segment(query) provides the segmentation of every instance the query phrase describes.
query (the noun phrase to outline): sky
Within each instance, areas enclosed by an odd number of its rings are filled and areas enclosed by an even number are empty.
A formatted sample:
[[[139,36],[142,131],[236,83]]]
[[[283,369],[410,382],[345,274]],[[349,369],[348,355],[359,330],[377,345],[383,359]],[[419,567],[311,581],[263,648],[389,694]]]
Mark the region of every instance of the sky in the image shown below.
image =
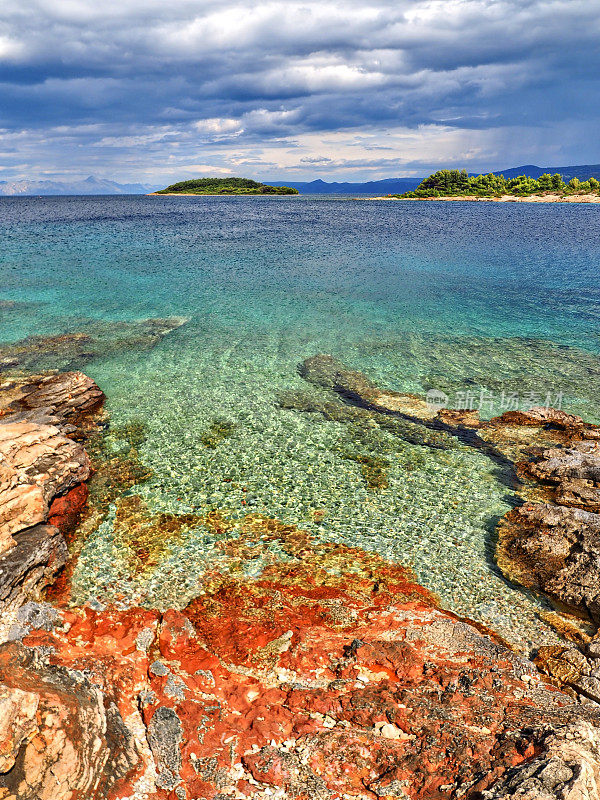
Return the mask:
[[[61,179],[91,175],[122,181],[165,183],[201,175],[237,175],[262,179],[355,180],[424,175],[439,167],[463,167],[478,172],[525,164],[549,166],[600,162],[600,0],[266,0],[2,0],[0,7],[0,181],[21,178]]]

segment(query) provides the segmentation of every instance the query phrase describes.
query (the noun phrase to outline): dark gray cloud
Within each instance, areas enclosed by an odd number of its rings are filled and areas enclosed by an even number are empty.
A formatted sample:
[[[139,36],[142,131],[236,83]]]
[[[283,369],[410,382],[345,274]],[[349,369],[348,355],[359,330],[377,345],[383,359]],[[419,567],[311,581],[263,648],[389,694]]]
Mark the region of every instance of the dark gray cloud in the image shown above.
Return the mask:
[[[3,0],[0,17],[0,177],[96,172],[106,177],[165,180],[202,171],[230,171],[273,177],[282,174],[363,177],[420,172],[449,162],[479,169],[525,162],[600,161],[596,133],[600,114],[597,101],[600,60],[600,0],[275,0],[259,3],[242,0]]]

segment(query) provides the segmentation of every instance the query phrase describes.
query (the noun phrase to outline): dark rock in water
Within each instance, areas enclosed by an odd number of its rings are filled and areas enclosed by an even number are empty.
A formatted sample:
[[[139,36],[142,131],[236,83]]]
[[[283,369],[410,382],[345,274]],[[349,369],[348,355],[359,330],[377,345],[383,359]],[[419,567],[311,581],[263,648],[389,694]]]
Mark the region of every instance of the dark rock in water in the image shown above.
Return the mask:
[[[281,407],[308,413],[319,413],[325,420],[358,425],[366,430],[371,430],[376,426],[398,438],[409,443],[434,449],[453,449],[458,447],[457,440],[445,431],[431,429],[415,421],[410,421],[398,416],[382,414],[376,411],[336,399],[332,400],[303,392],[289,392],[281,392],[278,398]]]
[[[334,391],[343,397],[352,401],[357,401],[366,406],[384,412],[396,413],[414,421],[430,421],[436,417],[436,410],[427,404],[425,400],[415,395],[381,390],[362,373],[349,369],[341,362],[329,355],[319,354],[305,360],[299,367],[299,372],[302,377],[317,386]]]
[[[423,455],[415,448],[406,448],[405,443],[433,449],[449,450],[460,447],[456,438],[444,431],[432,430],[417,422],[407,420],[399,416],[383,414],[368,408],[344,402],[339,398],[325,399],[316,392],[311,393],[294,391],[280,393],[278,398],[280,407],[320,415],[324,420],[343,423],[346,427],[345,435],[332,450],[342,458],[359,463],[361,474],[368,488],[374,490],[384,489],[388,487],[387,471],[391,464],[386,456],[394,454],[395,462],[408,471],[423,463]]]
[[[305,360],[299,367],[300,375],[311,382],[323,388],[359,397],[364,400],[371,396],[377,396],[378,388],[362,373],[349,369],[332,356],[325,354],[319,354]]]
[[[223,441],[232,435],[236,427],[234,423],[224,418],[215,418],[212,422],[208,429],[200,436],[200,442],[206,447],[210,449],[214,449]]]
[[[481,448],[513,474],[507,476],[522,499],[552,499],[552,503],[529,502],[513,510],[499,524],[496,556],[498,564],[508,577],[567,606],[577,608],[600,624],[600,513],[600,477],[600,428],[586,423],[580,417],[552,408],[534,407],[526,411],[512,411],[487,421],[480,420],[476,411],[432,410],[419,398],[381,390],[362,374],[348,369],[331,356],[318,355],[304,361],[300,371],[307,380],[365,407],[357,411],[421,421],[427,426],[443,425],[447,434],[452,433],[462,438],[463,442]]]
[[[0,795],[21,800],[103,800],[117,792],[122,780],[139,760],[132,737],[114,704],[105,705],[102,692],[85,678],[81,672],[63,667],[49,666],[41,661],[33,651],[17,643],[0,645],[0,702],[2,709],[0,720]]]
[[[155,346],[165,335],[184,324],[187,320],[181,316],[161,319],[148,319],[135,322],[124,322],[88,321],[82,322],[79,330],[50,336],[32,336],[17,342],[0,345],[0,373],[5,372],[15,373],[19,372],[32,373],[57,369],[70,370],[81,368],[95,358],[108,357],[122,351],[147,350]]]

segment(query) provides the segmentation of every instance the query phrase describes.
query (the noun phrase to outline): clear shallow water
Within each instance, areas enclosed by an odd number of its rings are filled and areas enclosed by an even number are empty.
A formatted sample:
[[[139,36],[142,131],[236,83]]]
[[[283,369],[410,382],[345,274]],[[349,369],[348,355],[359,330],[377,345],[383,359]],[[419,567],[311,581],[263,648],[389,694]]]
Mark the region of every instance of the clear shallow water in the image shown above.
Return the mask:
[[[487,457],[461,446],[441,451],[407,443],[385,430],[351,425],[280,406],[281,392],[321,396],[297,374],[297,363],[318,352],[330,353],[388,388],[423,393],[432,386],[454,394],[471,390],[476,406],[481,387],[494,394],[563,393],[563,407],[599,421],[600,211],[593,206],[363,202],[340,198],[117,198],[25,198],[0,200],[0,300],[17,301],[0,307],[0,341],[78,330],[91,324],[175,315],[190,319],[151,350],[135,348],[93,360],[83,367],[106,391],[114,424],[135,418],[147,422],[149,434],[141,453],[155,477],[137,490],[155,511],[204,513],[216,507],[240,518],[250,510],[296,524],[322,539],[361,546],[413,567],[421,583],[437,592],[445,606],[492,625],[513,640],[539,642],[549,635],[535,618],[538,603],[507,584],[496,572],[489,554],[494,521],[509,509],[510,492]],[[202,527],[173,542],[153,573],[131,576],[109,519],[88,541],[76,570],[75,585],[81,599],[124,595],[154,605],[183,604],[197,591],[199,577],[215,560],[215,535]],[[373,490],[366,482],[356,455],[384,458],[387,486]],[[201,442],[217,419],[231,423],[230,434],[212,449]],[[260,563],[248,564],[248,574],[260,573]]]

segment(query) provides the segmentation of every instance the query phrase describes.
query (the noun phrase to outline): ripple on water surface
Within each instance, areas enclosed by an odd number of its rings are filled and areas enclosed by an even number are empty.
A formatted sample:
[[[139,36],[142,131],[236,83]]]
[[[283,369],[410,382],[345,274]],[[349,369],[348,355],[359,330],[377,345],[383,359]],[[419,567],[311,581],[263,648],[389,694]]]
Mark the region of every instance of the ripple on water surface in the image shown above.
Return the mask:
[[[504,581],[493,564],[494,522],[511,507],[511,491],[498,467],[483,454],[459,444],[438,448],[368,419],[345,419],[319,411],[329,399],[299,378],[297,363],[317,353],[330,353],[386,388],[423,393],[432,388],[448,393],[564,394],[564,407],[596,422],[600,419],[597,321],[599,317],[600,208],[516,205],[354,203],[335,198],[249,199],[154,198],[2,199],[0,270],[0,342],[14,342],[27,336],[87,332],[97,344],[73,347],[32,361],[32,367],[83,368],[103,386],[115,427],[137,418],[146,424],[146,439],[138,448],[154,477],[134,490],[151,514],[162,514],[159,527],[134,517],[141,507],[131,500],[116,507],[86,542],[73,578],[78,599],[118,597],[153,605],[185,605],[214,568],[241,569],[250,577],[259,575],[270,557],[285,559],[285,552],[273,537],[235,564],[223,556],[223,539],[239,536],[248,513],[272,517],[306,530],[319,540],[361,547],[412,567],[423,584],[437,593],[445,606],[486,623],[525,648],[553,638],[536,616],[542,604]],[[135,345],[139,320],[176,316],[190,320],[161,341]],[[228,524],[214,525],[214,509]],[[111,434],[115,451],[123,445]]]
[[[195,332],[193,320],[140,361],[113,361],[97,368],[100,383],[122,386],[122,393],[113,389],[109,405],[114,421],[132,417],[132,410],[149,425],[141,456],[154,472],[154,478],[136,490],[152,511],[204,515],[216,509],[231,521],[226,536],[236,537],[247,513],[262,514],[302,528],[320,540],[360,547],[413,568],[419,581],[435,592],[449,609],[488,624],[524,648],[555,640],[536,615],[545,605],[507,583],[493,563],[494,524],[512,505],[511,487],[501,469],[484,454],[449,436],[436,447],[415,443],[415,435],[365,418],[336,421],[336,415],[318,413],[326,403],[345,409],[341,400],[304,382],[296,370],[304,345],[278,331],[261,337],[255,348],[241,330],[225,344],[217,332],[213,341],[204,328]],[[114,512],[87,541],[74,577],[77,599],[126,597],[148,605],[183,606],[198,592],[203,579],[218,564],[227,570],[219,545],[221,535],[201,520],[170,539],[153,568],[132,573],[128,547],[114,526]],[[396,388],[414,388],[419,370],[396,338],[393,348],[382,348],[374,357],[372,344],[355,346],[356,367],[370,362],[373,374],[395,375]],[[532,364],[540,371],[545,351],[536,341],[531,351],[499,341],[482,344],[481,362],[494,359],[496,381],[505,357],[507,381]],[[469,371],[478,377],[481,367],[470,346],[464,347],[462,359],[452,340],[420,343],[439,362],[446,346],[453,373]],[[264,565],[262,553],[244,564],[248,577],[259,575]],[[127,384],[110,378],[118,370],[128,370]],[[521,353],[520,369],[511,360],[516,351]],[[427,362],[421,366],[421,375],[431,371]]]

